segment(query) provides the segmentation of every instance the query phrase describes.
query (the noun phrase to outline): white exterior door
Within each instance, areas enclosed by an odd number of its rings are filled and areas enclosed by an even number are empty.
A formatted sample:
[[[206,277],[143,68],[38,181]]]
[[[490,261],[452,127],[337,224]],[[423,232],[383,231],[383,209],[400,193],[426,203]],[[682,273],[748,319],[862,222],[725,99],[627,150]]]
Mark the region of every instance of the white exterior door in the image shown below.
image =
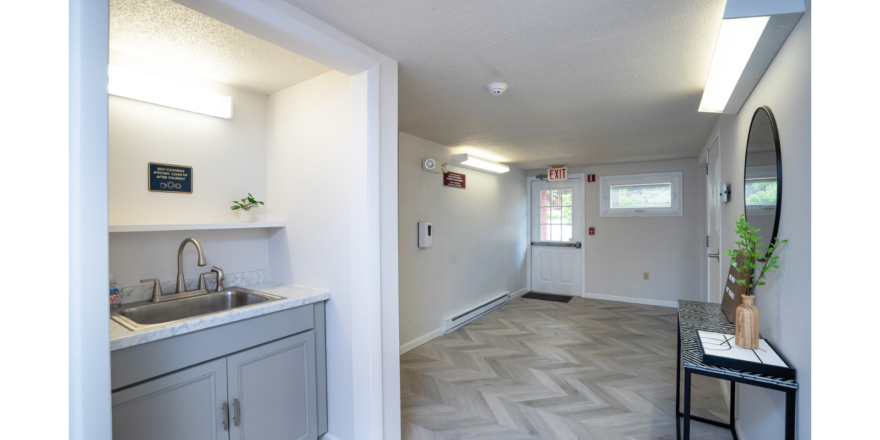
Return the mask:
[[[708,284],[707,289],[708,302],[720,303],[722,289],[720,267],[720,227],[719,223],[720,197],[719,167],[718,160],[718,140],[717,137],[707,153],[707,174],[706,178],[707,200],[707,271]]]
[[[577,296],[582,296],[583,252],[581,246],[584,230],[584,199],[582,178],[572,178],[568,180],[551,182],[535,180],[531,182],[531,204],[530,208],[531,224],[531,291]]]

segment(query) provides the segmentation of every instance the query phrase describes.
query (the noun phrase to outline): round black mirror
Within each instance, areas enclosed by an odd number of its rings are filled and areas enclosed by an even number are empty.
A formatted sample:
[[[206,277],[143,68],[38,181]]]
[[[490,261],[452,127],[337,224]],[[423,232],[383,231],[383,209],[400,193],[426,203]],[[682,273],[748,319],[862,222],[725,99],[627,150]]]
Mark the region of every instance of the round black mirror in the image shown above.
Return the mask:
[[[747,141],[743,190],[746,219],[751,226],[758,229],[759,238],[756,242],[763,243],[764,252],[777,236],[781,209],[782,189],[782,168],[780,142],[775,119],[769,107],[760,107],[753,114]]]

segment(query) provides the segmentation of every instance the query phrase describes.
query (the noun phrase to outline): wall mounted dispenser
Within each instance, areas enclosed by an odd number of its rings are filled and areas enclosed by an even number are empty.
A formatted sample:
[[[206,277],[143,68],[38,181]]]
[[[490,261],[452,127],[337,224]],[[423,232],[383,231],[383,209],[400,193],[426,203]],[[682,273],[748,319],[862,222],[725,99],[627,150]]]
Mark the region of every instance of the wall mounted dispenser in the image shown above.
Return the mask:
[[[428,222],[418,222],[418,248],[427,248],[432,246],[432,224]]]

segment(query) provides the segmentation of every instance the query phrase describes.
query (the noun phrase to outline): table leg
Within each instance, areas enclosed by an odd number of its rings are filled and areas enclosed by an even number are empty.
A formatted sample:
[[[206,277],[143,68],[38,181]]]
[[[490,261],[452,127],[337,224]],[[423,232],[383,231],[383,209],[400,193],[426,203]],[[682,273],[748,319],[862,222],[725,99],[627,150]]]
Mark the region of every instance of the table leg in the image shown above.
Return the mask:
[[[678,343],[677,354],[676,377],[676,404],[675,409],[676,421],[680,410],[680,390],[681,382],[680,384],[681,372],[681,339],[680,322],[678,328]]]
[[[690,430],[691,404],[691,371],[685,368],[684,402],[684,413],[683,440],[689,440]]]
[[[676,435],[676,439],[681,440],[681,426],[679,417],[680,411],[680,391],[681,383],[680,385],[681,377],[681,358],[682,354],[681,349],[681,340],[680,319],[678,323],[678,345],[677,354],[676,377],[676,398],[675,407]]]
[[[734,381],[730,381],[730,389],[729,422],[730,429],[734,440],[738,440],[738,436],[736,430],[735,424],[736,404],[736,384]]]
[[[785,440],[795,440],[795,425],[796,403],[796,390],[794,389],[786,391],[786,405],[785,428]]]

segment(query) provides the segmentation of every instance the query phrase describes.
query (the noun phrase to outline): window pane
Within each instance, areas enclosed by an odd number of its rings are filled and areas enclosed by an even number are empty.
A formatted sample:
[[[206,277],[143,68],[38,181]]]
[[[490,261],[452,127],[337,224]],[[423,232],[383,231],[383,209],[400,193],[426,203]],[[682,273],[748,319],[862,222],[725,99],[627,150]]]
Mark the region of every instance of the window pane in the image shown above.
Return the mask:
[[[571,189],[561,190],[561,205],[564,206],[572,206],[572,191]]]
[[[541,240],[544,241],[549,241],[550,239],[550,232],[549,228],[551,228],[547,225],[542,225],[541,228]]]
[[[551,210],[551,218],[553,220],[547,223],[560,224],[561,224],[562,211],[561,213],[562,208],[550,208]]]
[[[667,208],[672,206],[672,186],[670,182],[663,184],[627,185],[610,186],[611,209],[632,208]]]
[[[751,179],[746,181],[745,188],[745,199],[746,205],[775,205],[777,202],[777,181],[774,177],[769,179]]]
[[[567,225],[563,225],[562,228],[562,238],[561,236],[562,241],[570,241],[572,237],[572,227],[571,225],[565,226]]]
[[[561,225],[552,225],[551,228],[551,240],[554,241],[560,241],[561,239]]]
[[[562,208],[561,209],[561,223],[571,225],[572,223],[572,208],[568,207],[564,207]]]

